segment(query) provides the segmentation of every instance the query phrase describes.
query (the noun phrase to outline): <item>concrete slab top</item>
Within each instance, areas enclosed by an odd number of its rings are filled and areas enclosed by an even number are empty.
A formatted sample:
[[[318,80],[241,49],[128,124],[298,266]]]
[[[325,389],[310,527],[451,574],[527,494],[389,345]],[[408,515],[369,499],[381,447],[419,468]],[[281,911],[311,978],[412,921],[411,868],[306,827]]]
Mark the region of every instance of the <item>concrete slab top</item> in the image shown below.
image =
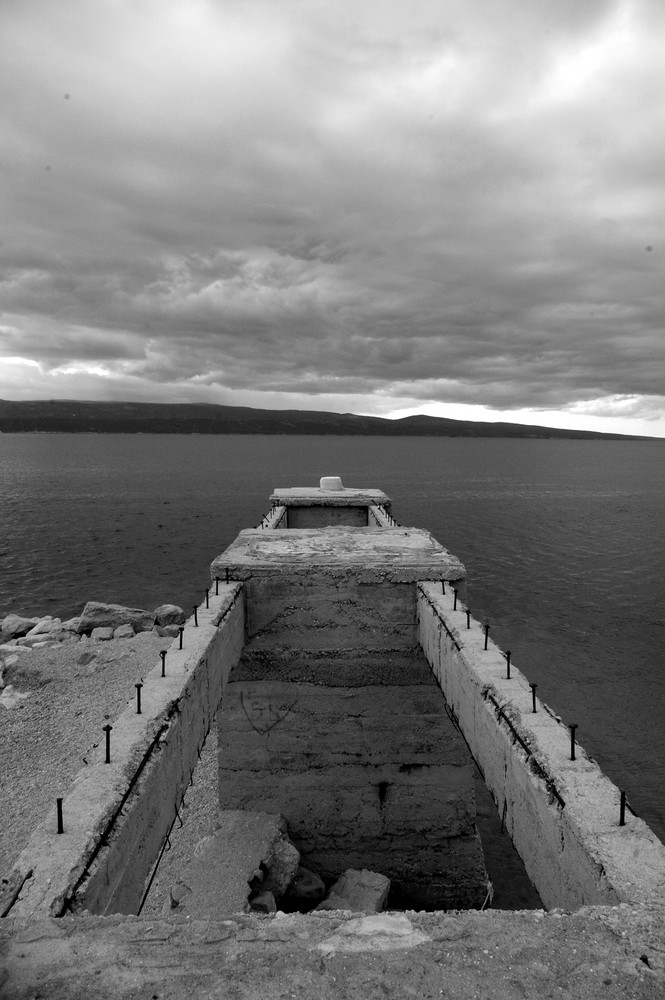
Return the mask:
[[[436,579],[462,579],[465,575],[465,569],[459,560],[444,548],[424,529],[398,527],[388,528],[360,528],[345,526],[323,528],[275,531],[256,529],[243,529],[236,539],[213,563],[213,576],[224,568],[241,567],[251,572],[262,569],[293,568],[313,569],[317,567],[366,568],[375,570],[381,568],[418,567],[419,578]]]
[[[286,506],[354,506],[379,505],[391,507],[391,499],[380,490],[361,488],[345,488],[334,490],[327,490],[312,486],[308,487],[276,488],[270,498],[271,505],[276,504]]]

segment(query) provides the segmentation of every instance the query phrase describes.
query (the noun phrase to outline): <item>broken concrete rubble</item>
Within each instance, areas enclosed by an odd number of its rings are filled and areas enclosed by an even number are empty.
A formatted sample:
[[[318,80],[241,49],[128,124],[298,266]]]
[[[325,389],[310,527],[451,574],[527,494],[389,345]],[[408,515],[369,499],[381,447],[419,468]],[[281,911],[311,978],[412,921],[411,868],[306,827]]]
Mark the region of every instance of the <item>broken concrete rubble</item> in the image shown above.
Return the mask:
[[[300,859],[297,851],[288,840],[285,822],[278,814],[246,810],[219,810],[215,830],[199,843],[190,862],[182,873],[181,880],[188,892],[178,889],[176,895],[178,911],[194,918],[218,918],[220,914],[244,913],[250,911],[250,895],[254,905],[259,895],[272,894],[273,898],[281,896],[295,877]],[[268,905],[269,901],[266,896],[257,903],[260,908]],[[171,890],[172,907],[175,893]],[[259,912],[275,912],[264,908]]]
[[[323,899],[326,893],[325,883],[317,874],[302,866],[298,866],[295,876],[284,894],[283,901],[291,909],[304,911],[312,908]]]
[[[338,910],[358,912],[369,914],[379,913],[385,906],[390,889],[390,880],[384,875],[364,869],[360,870],[348,869],[333,885],[324,900],[316,906],[316,911],[327,910]]]

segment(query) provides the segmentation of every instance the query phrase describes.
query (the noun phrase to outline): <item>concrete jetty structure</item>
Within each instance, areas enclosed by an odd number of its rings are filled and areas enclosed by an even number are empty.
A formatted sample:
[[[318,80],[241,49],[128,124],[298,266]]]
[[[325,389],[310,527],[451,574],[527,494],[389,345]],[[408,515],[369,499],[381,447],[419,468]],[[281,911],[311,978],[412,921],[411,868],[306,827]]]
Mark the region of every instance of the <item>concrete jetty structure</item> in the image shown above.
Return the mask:
[[[242,955],[245,941],[257,941],[309,970],[310,959],[368,952],[394,957],[416,948],[426,964],[440,962],[440,943],[468,936],[478,948],[498,934],[500,913],[482,910],[492,898],[475,820],[473,761],[480,767],[500,815],[549,914],[504,917],[516,935],[538,936],[561,962],[576,939],[624,926],[624,937],[644,949],[631,968],[620,941],[603,952],[617,991],[665,982],[665,848],[578,743],[574,731],[549,710],[464,604],[464,567],[426,531],[396,523],[389,498],[378,489],[346,489],[337,477],[327,477],[316,487],[276,489],[261,524],[245,531],[213,562],[205,599],[143,684],[141,714],[131,703],[112,726],[112,747],[99,747],[60,804],[36,831],[2,886],[0,936],[8,997],[32,996],[46,977],[65,997],[66,970],[84,953],[110,970],[117,955],[136,954],[127,942],[170,941],[177,963],[192,976],[233,976],[233,968],[207,956],[205,941]],[[193,920],[186,934],[178,913],[147,923],[138,916],[214,715],[218,723],[220,830],[216,845],[218,868],[208,873],[206,921]],[[347,869],[370,869],[391,879],[388,913],[367,917],[346,913],[250,915],[251,883],[265,862],[248,848],[265,817],[281,817],[303,864],[331,882]],[[151,963],[134,982],[160,984],[159,996],[185,996]],[[321,983],[309,980],[303,996],[320,996]],[[535,979],[533,955],[523,963]],[[124,995],[91,990],[91,996]],[[464,909],[475,914],[459,924]]]

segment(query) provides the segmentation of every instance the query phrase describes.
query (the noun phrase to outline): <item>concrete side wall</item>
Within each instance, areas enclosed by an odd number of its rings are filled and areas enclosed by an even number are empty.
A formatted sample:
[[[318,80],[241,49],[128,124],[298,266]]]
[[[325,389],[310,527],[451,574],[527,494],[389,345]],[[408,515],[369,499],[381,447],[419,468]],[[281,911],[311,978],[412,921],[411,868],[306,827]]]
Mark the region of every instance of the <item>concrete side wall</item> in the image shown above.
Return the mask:
[[[300,529],[319,528],[342,525],[357,527],[366,527],[368,523],[368,506],[326,506],[305,506],[301,507],[289,506],[287,517],[287,528],[292,529]]]
[[[263,644],[270,648],[281,645],[299,649],[387,649],[410,648],[417,644],[416,593],[415,583],[362,582],[349,573],[332,573],[313,568],[308,572],[297,571],[253,576],[245,582],[247,605],[247,635],[258,645]]]
[[[287,508],[282,505],[275,505],[265,517],[264,522],[266,526],[272,529],[285,529],[287,526]]]
[[[374,526],[383,527],[391,527],[396,523],[387,509],[379,505],[371,505],[368,509],[368,525],[374,527]]]
[[[466,610],[459,600],[455,612],[453,594],[442,594],[441,583],[420,583],[419,590],[420,641],[425,654],[462,731],[532,881],[546,906],[574,909],[584,905],[654,902],[662,899],[665,888],[665,848],[643,821],[627,812],[625,826],[619,826],[620,792],[578,744],[572,761],[570,730],[538,699],[532,712],[532,693],[526,677],[512,664],[508,680],[505,654],[489,639],[486,650],[484,628],[472,618],[468,629]]]
[[[44,820],[19,858],[17,866],[23,876],[30,874],[10,914],[17,917],[58,916],[71,909],[86,908],[96,914],[136,912],[141,902],[144,883],[176,814],[223,691],[229,673],[240,657],[244,638],[244,603],[241,584],[220,585],[218,595],[209,597],[209,608],[200,607],[197,612],[198,626],[190,619],[184,629],[182,651],[176,638],[167,653],[163,678],[161,659],[145,679],[142,691],[142,714],[137,714],[135,701],[112,723],[110,764],[105,762],[105,746],[101,746],[76,778],[63,803],[64,834],[58,834],[55,810]]]

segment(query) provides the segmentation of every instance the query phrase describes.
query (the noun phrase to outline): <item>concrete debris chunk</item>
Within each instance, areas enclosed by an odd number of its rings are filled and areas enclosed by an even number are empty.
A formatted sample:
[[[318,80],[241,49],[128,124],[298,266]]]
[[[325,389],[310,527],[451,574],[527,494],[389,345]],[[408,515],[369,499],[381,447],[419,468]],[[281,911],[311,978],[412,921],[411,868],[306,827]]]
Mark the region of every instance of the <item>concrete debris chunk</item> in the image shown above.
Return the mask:
[[[300,854],[293,844],[284,836],[273,843],[271,856],[264,862],[267,872],[262,884],[263,889],[272,892],[276,899],[281,898],[285,893],[292,882],[297,872],[300,859]]]
[[[250,899],[249,903],[251,911],[266,914],[277,912],[277,907],[275,897],[271,891],[262,891]]]
[[[333,885],[329,891],[327,897],[314,909],[319,910],[344,910],[371,914],[378,913],[384,908],[390,888],[390,880],[384,875],[364,869],[360,870],[348,869]]]
[[[297,906],[312,906],[324,899],[326,892],[325,883],[317,874],[299,865],[294,878],[288,887],[284,895],[285,900]]]
[[[279,814],[245,810],[219,810],[214,833],[205,837],[199,842],[182,874],[182,880],[192,891],[178,901],[178,911],[192,918],[203,919],[219,919],[239,913],[250,912],[250,894],[253,900],[263,893],[276,895],[269,885],[288,884],[293,878],[299,862],[299,854],[287,840],[286,824]],[[270,900],[264,899],[259,905],[266,905]]]

